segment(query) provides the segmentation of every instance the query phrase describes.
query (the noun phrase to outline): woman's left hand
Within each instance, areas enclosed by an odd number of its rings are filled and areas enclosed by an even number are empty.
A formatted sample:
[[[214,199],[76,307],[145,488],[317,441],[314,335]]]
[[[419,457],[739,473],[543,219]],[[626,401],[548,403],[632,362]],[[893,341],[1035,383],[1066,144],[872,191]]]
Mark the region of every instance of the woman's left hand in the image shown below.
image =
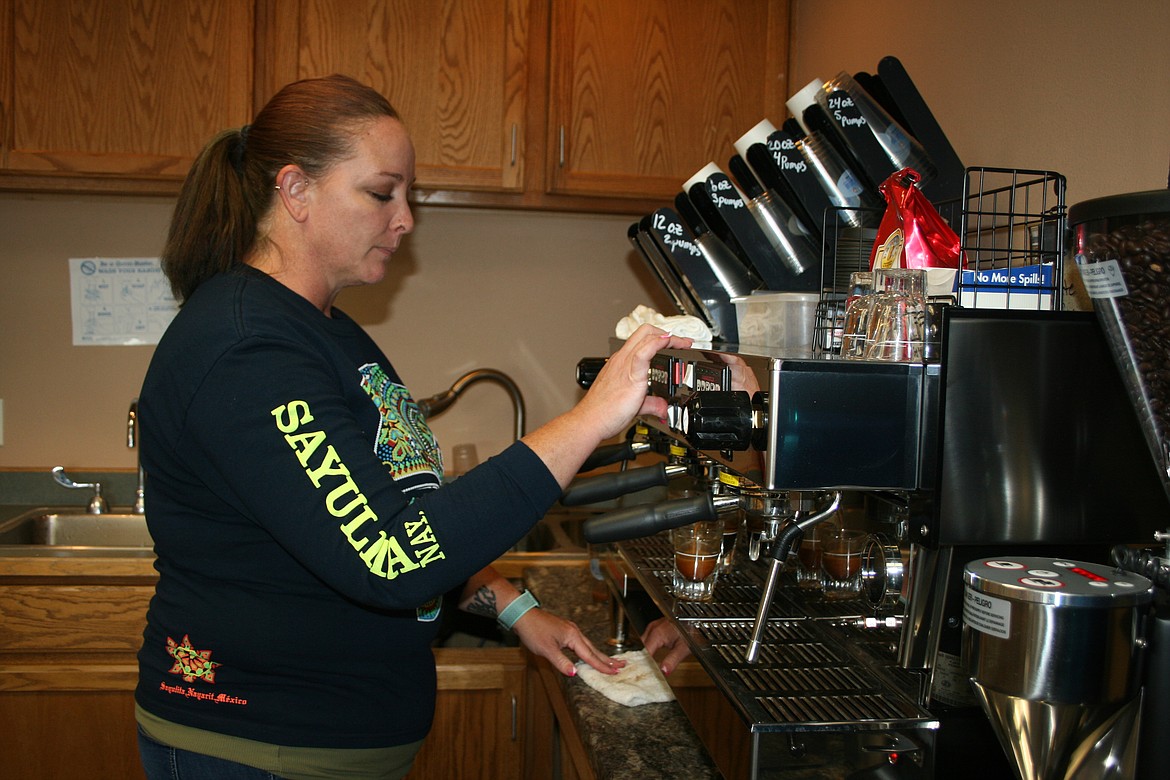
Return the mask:
[[[537,655],[545,658],[565,676],[576,676],[576,665],[563,651],[570,650],[580,659],[602,673],[615,674],[625,665],[624,661],[612,659],[598,651],[575,624],[543,609],[535,608],[530,610],[517,621],[512,629],[527,649]]]

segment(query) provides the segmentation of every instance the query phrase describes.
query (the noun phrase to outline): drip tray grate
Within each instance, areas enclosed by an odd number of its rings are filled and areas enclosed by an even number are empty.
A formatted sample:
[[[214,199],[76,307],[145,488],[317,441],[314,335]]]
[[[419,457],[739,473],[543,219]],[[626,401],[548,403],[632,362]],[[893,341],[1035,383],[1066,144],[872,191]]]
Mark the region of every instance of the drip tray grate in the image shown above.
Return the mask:
[[[782,581],[770,608],[754,663],[746,661],[762,593],[761,566],[744,566],[720,575],[712,600],[703,602],[682,601],[671,596],[673,559],[665,533],[652,537],[619,543],[618,552],[659,607],[686,629],[687,642],[700,662],[754,733],[817,731],[877,731],[891,729],[936,729],[938,723],[916,703],[921,697],[921,683],[914,675],[897,674],[895,657],[900,628],[862,627],[869,607],[856,600],[832,602],[800,590],[793,581]]]
[[[765,627],[764,640],[768,643],[787,643],[794,642],[807,643],[821,638],[820,633],[815,630],[811,622],[806,620],[792,620],[776,621],[768,621]],[[741,642],[746,644],[751,635],[753,624],[751,620],[710,620],[695,623],[695,627],[711,642]]]
[[[803,693],[818,692],[827,694],[850,693],[868,690],[876,690],[878,686],[874,676],[859,667],[851,666],[795,666],[791,667],[768,667],[760,668],[750,667],[734,668],[733,672],[748,690],[760,692],[789,693]]]
[[[832,633],[822,621],[804,619],[773,620],[767,623],[755,663],[746,662],[746,653],[753,626],[753,620],[715,620],[695,621],[693,625],[708,644],[704,652],[715,657],[727,680],[733,680],[744,701],[750,702],[758,720],[776,725],[791,724],[816,725],[852,723],[877,723],[921,717],[921,712],[907,700],[891,695],[877,673],[869,667],[856,662],[841,643],[832,641]]]
[[[914,718],[919,714],[904,702],[880,694],[844,695],[823,696],[803,694],[799,696],[765,696],[756,698],[759,705],[779,723],[849,723],[873,721],[887,721]]]
[[[754,614],[756,606],[744,601],[726,601],[721,598],[717,598],[710,602],[693,602],[679,601],[676,605],[674,616],[681,620],[708,620],[712,619],[739,620],[751,618]]]

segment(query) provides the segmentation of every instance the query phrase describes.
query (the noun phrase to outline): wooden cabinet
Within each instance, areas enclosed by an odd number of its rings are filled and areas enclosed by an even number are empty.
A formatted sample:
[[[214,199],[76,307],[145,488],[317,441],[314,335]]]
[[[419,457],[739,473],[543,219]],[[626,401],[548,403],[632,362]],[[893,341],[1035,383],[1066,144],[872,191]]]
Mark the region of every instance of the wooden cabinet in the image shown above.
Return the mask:
[[[295,79],[343,71],[386,93],[410,129],[417,151],[416,202],[641,214],[670,202],[685,180],[712,159],[724,166],[736,139],[762,119],[782,120],[787,91],[788,0],[447,0],[184,0],[158,5],[127,0],[51,3],[35,0],[0,0],[0,124],[0,189],[173,194],[200,147],[219,130],[244,124],[279,87]]]
[[[751,758],[753,753],[751,732],[723,692],[717,688],[711,678],[695,659],[688,659],[679,665],[671,675],[669,683],[692,726],[723,777],[732,780],[752,777]]]
[[[771,0],[645,0],[635,3],[616,3],[609,0],[552,0],[548,184],[550,193],[672,199],[686,180],[712,160],[725,169],[737,139],[765,117],[779,124],[785,116],[788,3]]]
[[[482,0],[437,4],[427,1],[275,0],[273,36],[265,56],[269,91],[290,80],[336,72],[350,73],[385,92],[407,121],[418,151],[418,200],[428,202],[642,213],[670,202],[686,179],[712,160],[725,164],[736,139],[763,118],[783,119],[787,87],[788,0],[650,0],[633,4],[602,0]],[[298,41],[294,57],[281,42]]]
[[[138,680],[136,654],[141,643],[147,606],[154,591],[151,559],[0,559],[0,778],[87,778],[91,780],[127,780],[144,777],[138,757],[133,692]],[[411,773],[411,780],[491,780],[514,775],[512,768],[524,766],[526,737],[529,727],[525,650],[518,648],[439,648],[435,650],[438,684],[435,723]]]
[[[527,777],[522,768],[525,760],[526,718],[525,651],[520,648],[442,648],[436,650],[438,681],[435,721],[410,775],[411,780],[497,780],[502,777]]]
[[[145,624],[146,607],[154,587],[148,584],[103,584],[33,579],[0,582],[0,725],[1,775],[14,778],[91,778],[95,780],[121,780],[144,777],[138,757],[132,693],[137,681],[136,654]],[[149,581],[149,576],[128,581]]]
[[[179,0],[163,3],[105,0],[101,2],[44,2],[40,0],[0,0],[0,138],[0,185],[3,189],[173,193],[201,146],[218,130],[243,124],[251,114],[252,83],[253,13],[250,4],[236,0]]]
[[[529,0],[466,0],[438,3],[430,0],[280,0],[273,3],[270,26],[274,33],[268,53],[267,90],[273,94],[281,85],[297,79],[342,73],[367,83],[388,97],[409,128],[416,148],[417,187],[518,192],[523,188],[524,159],[522,147],[528,86],[527,56]]]

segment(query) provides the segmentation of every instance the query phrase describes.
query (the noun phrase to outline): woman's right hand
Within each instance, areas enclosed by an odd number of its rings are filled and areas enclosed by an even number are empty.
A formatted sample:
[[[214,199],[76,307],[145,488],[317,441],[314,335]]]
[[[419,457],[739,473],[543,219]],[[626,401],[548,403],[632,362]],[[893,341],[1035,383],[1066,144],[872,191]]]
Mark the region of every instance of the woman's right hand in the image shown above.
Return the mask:
[[[636,416],[646,414],[664,418],[668,405],[665,399],[648,395],[649,364],[654,355],[664,348],[687,348],[694,342],[689,338],[674,336],[654,326],[644,324],[631,334],[622,347],[608,359],[585,395],[574,408],[524,437],[524,442],[542,459],[562,488],[568,485],[585,459],[603,442],[625,431]]]
[[[642,324],[606,362],[577,408],[598,416],[602,441],[623,432],[635,416],[642,414],[664,417],[667,409],[667,400],[647,394],[650,360],[663,348],[685,348],[691,346],[693,339],[675,336],[649,324]]]

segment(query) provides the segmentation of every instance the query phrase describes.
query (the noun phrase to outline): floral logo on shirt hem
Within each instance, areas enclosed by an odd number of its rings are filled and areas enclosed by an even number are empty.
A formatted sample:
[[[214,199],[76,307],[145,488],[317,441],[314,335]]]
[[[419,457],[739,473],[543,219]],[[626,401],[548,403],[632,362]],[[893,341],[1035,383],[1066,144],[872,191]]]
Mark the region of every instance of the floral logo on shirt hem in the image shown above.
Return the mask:
[[[169,672],[181,676],[184,681],[189,683],[201,680],[211,684],[215,683],[215,669],[222,664],[211,661],[212,650],[196,650],[190,642],[189,636],[184,635],[182,642],[177,644],[171,637],[167,637],[167,653],[176,661]]]

